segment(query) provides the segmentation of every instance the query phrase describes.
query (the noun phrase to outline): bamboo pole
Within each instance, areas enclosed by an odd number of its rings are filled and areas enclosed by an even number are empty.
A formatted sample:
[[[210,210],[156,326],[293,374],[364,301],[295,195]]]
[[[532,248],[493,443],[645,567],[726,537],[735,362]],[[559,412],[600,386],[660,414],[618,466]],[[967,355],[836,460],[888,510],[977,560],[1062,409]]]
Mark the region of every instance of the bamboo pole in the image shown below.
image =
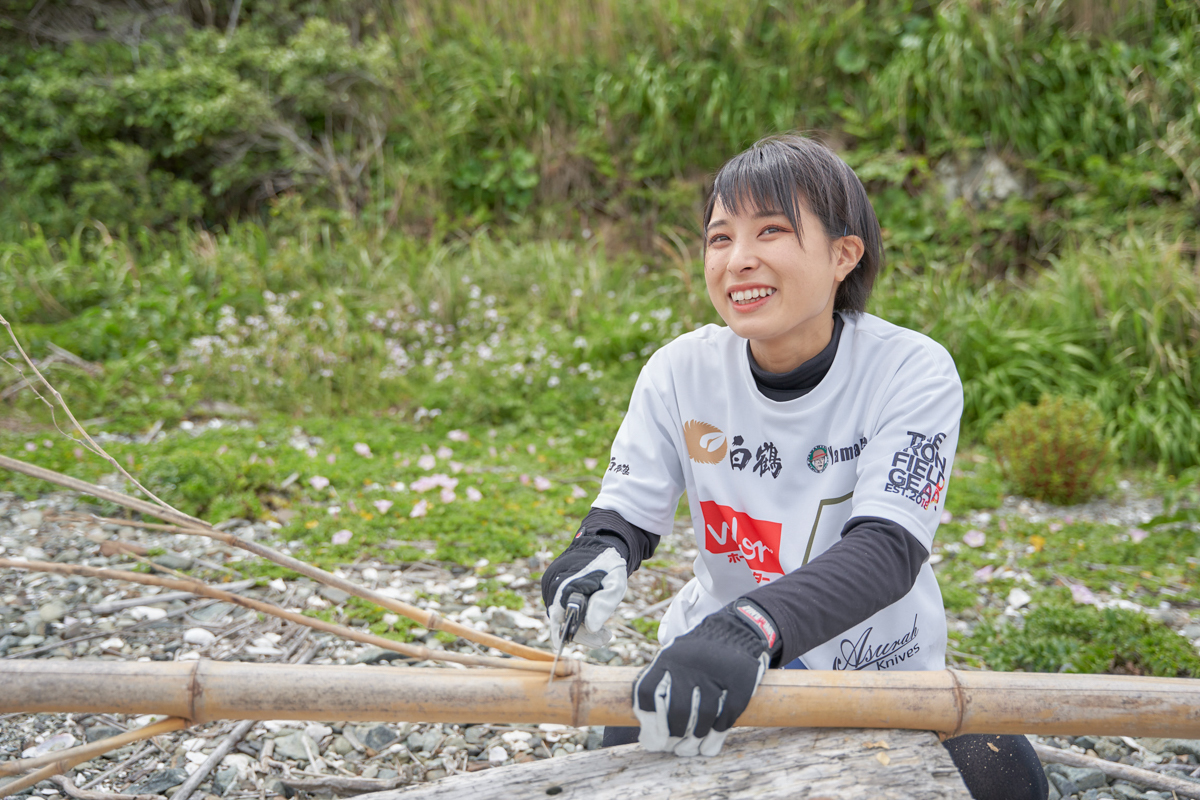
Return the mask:
[[[69,712],[81,713],[166,714],[199,723],[220,719],[293,719],[331,721],[395,720],[453,723],[560,723],[575,725],[637,725],[631,709],[631,687],[638,670],[631,667],[603,667],[570,662],[573,674],[549,685],[547,676],[513,670],[462,671],[449,669],[274,665],[200,660],[196,662],[0,662],[0,713]],[[948,736],[966,733],[1068,735],[1087,734],[1200,738],[1200,680],[1122,676],[942,671],[916,672],[851,672],[804,670],[771,670],[738,723],[743,726],[897,728],[936,731]]]
[[[507,654],[536,661],[553,661],[552,654],[490,634],[478,631],[469,626],[447,620],[434,612],[407,604],[356,584],[261,544],[245,540],[231,533],[217,530],[210,525],[170,508],[166,508],[53,471],[0,454],[0,467],[52,483],[117,504],[135,511],[174,523],[180,527],[180,532],[212,539],[257,555],[329,586],[334,587],[415,621],[427,629],[447,632],[486,647],[493,647]]]
[[[132,731],[82,746],[48,754],[41,757],[4,763],[0,775],[14,774],[36,768],[34,772],[0,787],[0,798],[6,797],[77,766],[101,754],[133,742],[185,728],[189,725],[185,719],[172,718]]]
[[[468,666],[495,667],[549,673],[553,665],[544,661],[469,655],[406,644],[300,614],[268,603],[217,589],[202,582],[190,579],[183,580],[153,575],[68,564],[0,558],[0,568],[8,568],[124,581],[176,589],[234,604],[347,639],[393,651],[412,658],[456,663]],[[565,674],[561,668],[555,674]]]

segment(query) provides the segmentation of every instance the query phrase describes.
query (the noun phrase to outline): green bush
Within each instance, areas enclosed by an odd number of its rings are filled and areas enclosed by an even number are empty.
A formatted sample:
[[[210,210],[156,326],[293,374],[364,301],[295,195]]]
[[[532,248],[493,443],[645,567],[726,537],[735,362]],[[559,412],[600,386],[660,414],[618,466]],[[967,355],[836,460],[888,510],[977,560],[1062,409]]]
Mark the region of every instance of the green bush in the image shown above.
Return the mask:
[[[1005,479],[1015,492],[1021,495],[1062,505],[1082,503],[1096,494],[1110,458],[1110,448],[1104,432],[1104,421],[1098,409],[1090,402],[1071,398],[1043,396],[1037,405],[1022,404],[1006,413],[985,438],[994,451]]]
[[[1120,609],[1100,609],[1090,606],[1049,605],[1033,609],[1025,618],[1022,628],[982,622],[963,645],[967,650],[984,658],[989,668],[1004,671],[1131,674],[1165,677],[1200,677],[1200,657],[1187,639],[1139,612]]]

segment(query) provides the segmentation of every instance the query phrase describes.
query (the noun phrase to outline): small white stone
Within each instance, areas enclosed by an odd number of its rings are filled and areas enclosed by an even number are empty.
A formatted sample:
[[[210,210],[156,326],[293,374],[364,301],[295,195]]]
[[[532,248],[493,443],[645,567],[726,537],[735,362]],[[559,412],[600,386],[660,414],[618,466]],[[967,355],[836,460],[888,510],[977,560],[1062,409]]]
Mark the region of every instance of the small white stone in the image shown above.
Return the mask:
[[[269,586],[274,592],[282,593],[286,591],[286,582],[281,578],[277,578],[270,581]]]
[[[1007,599],[1008,606],[1013,609],[1018,609],[1028,604],[1032,599],[1030,594],[1019,587],[1014,587],[1010,592]]]
[[[369,567],[363,569],[361,573],[363,580],[370,582],[376,582],[379,578],[379,571],[373,568]]]
[[[113,637],[103,641],[99,645],[100,650],[120,650],[125,647],[125,643],[120,637]]]
[[[183,639],[185,643],[200,646],[206,646],[212,643],[216,639],[216,635],[212,632],[203,628],[190,628],[184,634]]]
[[[128,610],[129,615],[137,620],[147,620],[154,621],[163,619],[167,616],[167,611],[163,609],[150,606],[138,606]]]
[[[509,744],[526,743],[532,739],[532,733],[522,730],[512,730],[501,735],[501,740]]]
[[[509,758],[508,753],[503,746],[494,746],[488,750],[488,761],[493,764],[501,764]]]

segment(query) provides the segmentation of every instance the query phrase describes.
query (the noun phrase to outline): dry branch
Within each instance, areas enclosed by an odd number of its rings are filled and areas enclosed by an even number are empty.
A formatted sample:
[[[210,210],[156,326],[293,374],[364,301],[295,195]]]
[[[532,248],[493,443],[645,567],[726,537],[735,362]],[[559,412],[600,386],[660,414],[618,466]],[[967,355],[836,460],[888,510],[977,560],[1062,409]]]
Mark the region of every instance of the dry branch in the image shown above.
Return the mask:
[[[298,666],[200,660],[195,662],[124,662],[90,661],[0,663],[0,684],[12,689],[0,696],[0,712],[155,713],[184,717],[198,723],[221,719],[284,719],[342,721],[396,720],[451,723],[559,723],[573,725],[636,725],[629,698],[637,667],[600,667],[569,661],[572,675],[549,684],[546,675],[522,671],[344,666]],[[942,671],[923,672],[771,670],[738,724],[746,726],[896,728],[937,731],[951,736],[965,733],[1069,735],[1090,734],[1200,738],[1200,680],[1122,676]],[[125,687],[136,684],[139,692],[129,693]]]
[[[252,553],[327,585],[334,587],[413,620],[427,629],[447,632],[486,647],[491,647],[519,658],[548,662],[552,660],[552,655],[544,651],[516,643],[443,618],[434,612],[404,603],[358,585],[260,544],[244,540],[233,534],[215,529],[210,525],[169,508],[161,508],[151,503],[0,454],[0,467],[43,480],[120,505],[129,509],[177,524],[181,529],[177,532],[206,537]]]
[[[471,666],[495,667],[549,673],[552,665],[547,662],[461,654],[406,644],[299,614],[266,602],[229,593],[192,579],[165,578],[160,576],[76,565],[0,558],[0,568],[8,568],[133,582],[185,591],[234,604],[347,639],[393,651],[415,659],[443,661]],[[556,674],[564,674],[564,670],[560,668]]]
[[[113,793],[82,789],[78,787],[67,777],[59,775],[49,777],[49,780],[59,787],[66,795],[77,800],[160,800],[160,796],[151,794],[133,794]]]
[[[1046,763],[1061,763],[1069,766],[1100,769],[1107,777],[1123,780],[1155,790],[1173,792],[1181,797],[1192,798],[1200,798],[1200,783],[1162,775],[1155,772],[1052,747],[1034,742],[1033,746],[1040,760]]]
[[[133,742],[185,728],[189,723],[184,719],[172,718],[132,731],[82,746],[52,753],[41,757],[0,764],[0,775],[14,774],[31,769],[37,770],[0,788],[0,798],[6,797],[49,778],[62,773],[101,754]]]

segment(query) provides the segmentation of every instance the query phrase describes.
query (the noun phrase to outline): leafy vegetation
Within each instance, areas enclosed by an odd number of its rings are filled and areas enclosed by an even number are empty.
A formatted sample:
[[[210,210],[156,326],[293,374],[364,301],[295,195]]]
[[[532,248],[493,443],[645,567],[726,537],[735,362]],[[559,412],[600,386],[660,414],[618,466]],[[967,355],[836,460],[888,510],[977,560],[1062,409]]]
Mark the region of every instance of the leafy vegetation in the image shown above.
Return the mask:
[[[1000,668],[1195,674],[1194,652],[1162,626],[1121,609],[1199,603],[1200,289],[1196,275],[1200,205],[1200,13],[1194,3],[1017,2],[729,3],[560,2],[314,0],[93,2],[66,13],[55,4],[18,0],[0,11],[0,307],[49,377],[117,457],[190,514],[271,520],[284,547],[315,563],[338,565],[366,555],[393,562],[428,557],[465,564],[512,560],[561,547],[585,511],[639,367],[653,350],[694,327],[716,321],[703,288],[697,218],[711,171],[767,132],[816,129],[861,175],[882,222],[888,261],[868,310],[941,341],[956,359],[965,390],[964,436],[934,554],[947,608],[974,626],[951,632],[955,657]],[[985,432],[1012,410],[1046,396],[1083,397],[1095,405],[1124,475],[1137,474],[1168,501],[1163,515],[1137,528],[1001,515],[1003,455],[980,448]],[[0,377],[0,450],[94,481],[110,471],[47,426],[44,405]],[[353,619],[382,635],[410,637],[409,626],[354,605]],[[18,475],[0,475],[0,489],[34,495],[47,487]],[[479,589],[490,605],[513,605],[512,592],[485,579]],[[1028,606],[1008,608],[1017,588],[1031,596]],[[246,573],[274,576],[276,567],[246,565]],[[630,621],[649,636],[656,621]]]
[[[1072,505],[1084,502],[1097,494],[1109,459],[1109,445],[1104,436],[1103,419],[1094,405],[1084,400],[1044,396],[1036,406],[1022,404],[1008,411],[1000,421],[987,432],[986,441],[996,454],[1003,475],[1017,494],[1062,505]]]

